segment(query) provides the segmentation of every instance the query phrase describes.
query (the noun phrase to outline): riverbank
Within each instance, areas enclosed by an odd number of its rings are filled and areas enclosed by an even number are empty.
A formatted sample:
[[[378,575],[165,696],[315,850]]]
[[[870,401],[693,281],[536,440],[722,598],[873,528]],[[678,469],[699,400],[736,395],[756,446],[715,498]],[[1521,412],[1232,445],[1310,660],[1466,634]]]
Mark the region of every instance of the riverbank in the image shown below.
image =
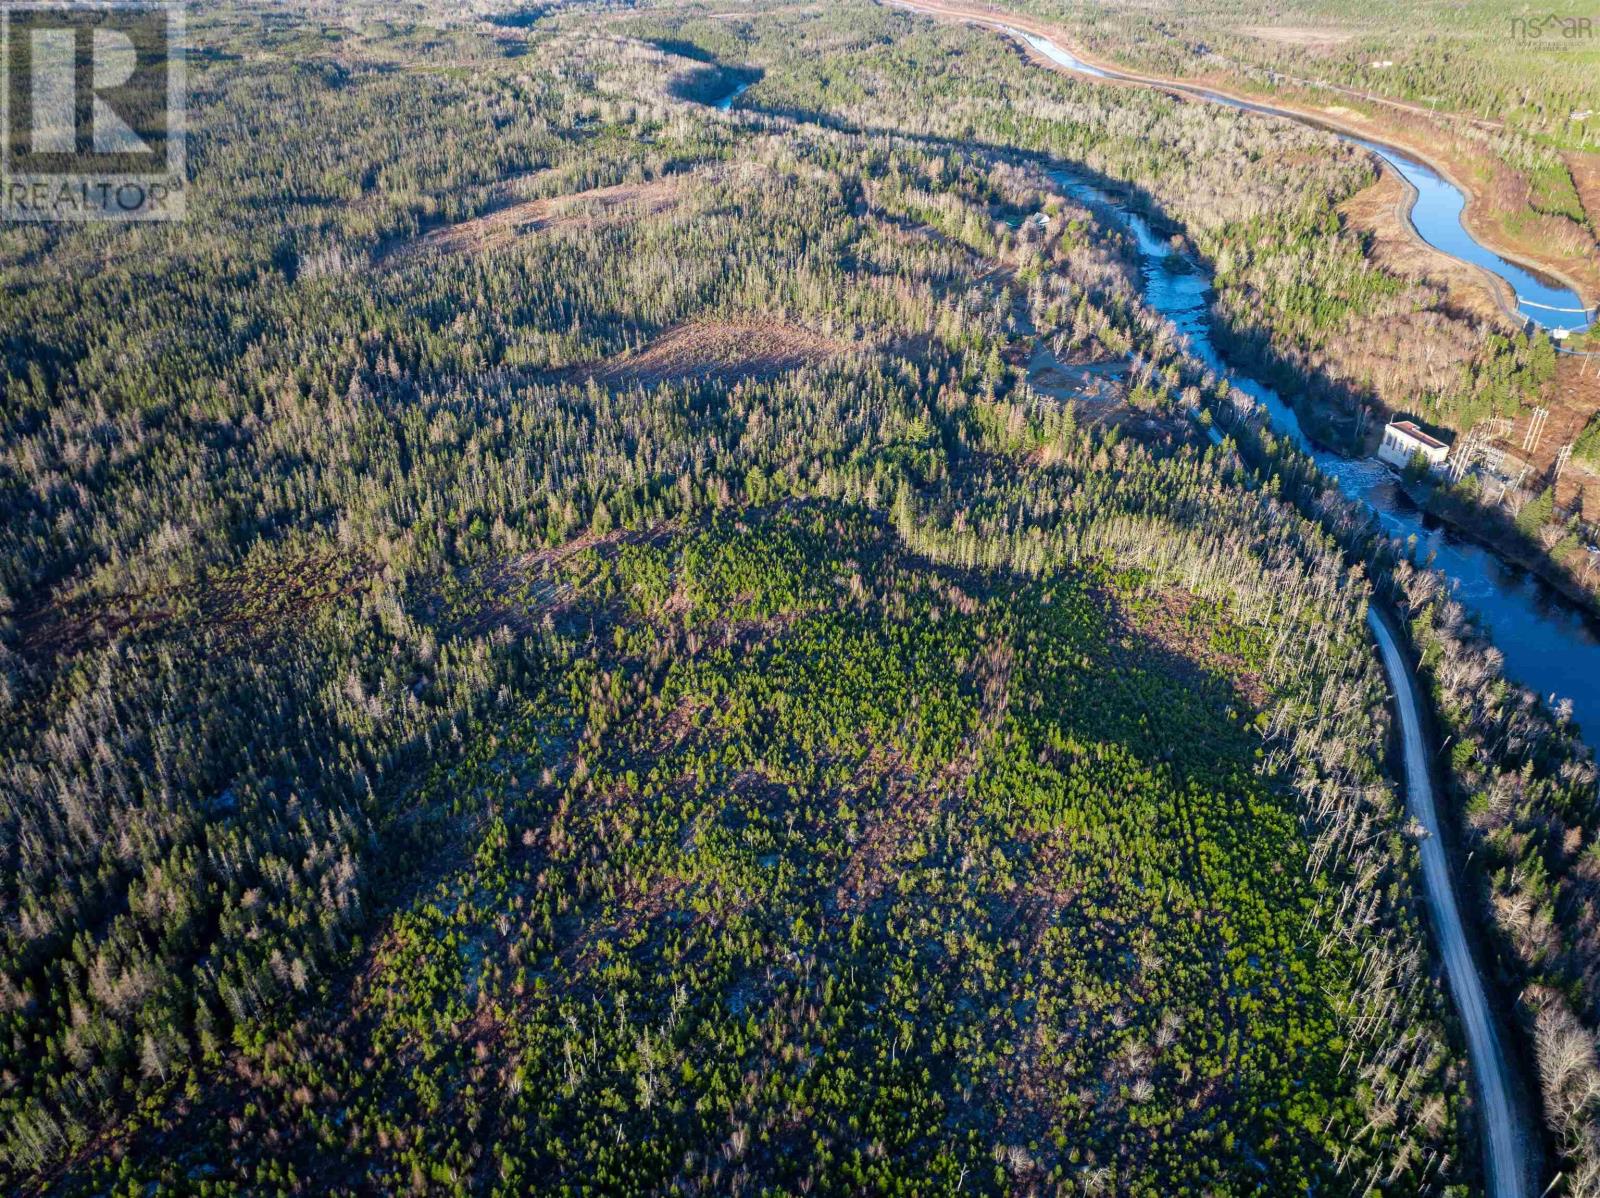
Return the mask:
[[[1525,245],[1508,243],[1504,229],[1485,212],[1482,194],[1462,180],[1469,173],[1461,161],[1453,159],[1427,130],[1413,130],[1369,119],[1353,120],[1348,116],[1273,95],[1249,92],[1225,77],[1207,76],[1184,79],[1133,71],[1080,52],[1059,28],[1017,12],[976,8],[943,0],[882,0],[895,7],[938,18],[976,23],[1002,32],[1013,29],[1046,38],[1069,50],[1073,58],[1100,73],[1096,81],[1102,85],[1151,87],[1185,99],[1205,101],[1208,94],[1258,111],[1314,125],[1345,136],[1377,143],[1424,163],[1466,198],[1462,219],[1469,233],[1489,250],[1517,265],[1552,278],[1580,296],[1583,304],[1592,308],[1600,298],[1600,262],[1542,253]],[[1072,70],[1023,42],[1021,51],[1032,60],[1053,70]],[[1488,276],[1482,282],[1503,309],[1504,297]]]
[[[1497,557],[1500,572],[1520,569],[1590,623],[1589,639],[1600,604],[1578,576],[1552,557],[1499,512],[1483,505],[1469,510],[1460,504],[1443,503],[1429,513],[1463,540]],[[1310,443],[1318,446],[1323,467],[1339,477],[1377,467],[1365,458],[1370,431],[1339,420],[1327,403],[1298,402],[1293,405]],[[1413,222],[1399,214],[1409,180],[1379,153],[1385,171],[1402,189],[1391,212],[1419,258],[1451,271],[1456,288],[1475,287],[1482,305],[1488,299],[1511,321],[1519,319],[1508,303],[1513,297],[1504,283],[1481,265],[1459,259],[1425,242]],[[1011,34],[1029,59],[1057,70],[1073,70],[1079,58],[1053,44],[1035,45],[1015,36],[1018,30],[1039,39],[1050,39],[1055,31],[1033,19],[987,14],[937,0],[893,0],[900,7],[950,19],[971,21]],[[1291,362],[1281,362],[1264,347],[1241,345],[1229,329],[1220,326],[1207,314],[1207,332],[1231,358],[1286,393],[1304,401],[1304,383]],[[1089,66],[1108,77],[1095,79],[1104,86],[1155,86],[1189,98],[1261,107],[1256,102],[1224,91],[1210,92],[1177,81],[1138,76],[1092,61]],[[1544,665],[1517,672],[1541,694],[1587,692],[1588,686],[1539,681]],[[1497,584],[1491,579],[1496,571],[1457,555],[1476,580],[1481,603]],[[1344,132],[1334,122],[1289,111],[1275,111],[1275,115],[1325,126],[1334,132],[1371,141],[1372,129]],[[1428,529],[1417,517],[1402,521],[1392,514],[1386,519],[1392,531],[1429,541]],[[1334,466],[1329,458],[1342,456],[1351,462],[1350,469]],[[1506,645],[1508,660],[1521,658],[1512,645]],[[1289,401],[1275,398],[1274,402],[1288,409]],[[1440,170],[1439,177],[1449,183],[1448,171]],[[1549,601],[1534,595],[1542,607]]]
[[[1574,571],[1552,557],[1551,553],[1530,539],[1501,508],[1460,501],[1440,486],[1422,491],[1418,505],[1459,534],[1483,546],[1508,563],[1523,569],[1593,619],[1600,620],[1600,595]]]
[[[1415,278],[1445,289],[1445,305],[1490,323],[1507,318],[1511,292],[1499,279],[1486,280],[1482,269],[1439,252],[1425,243],[1412,224],[1409,215],[1420,194],[1399,172],[1385,165],[1374,184],[1339,203],[1338,212],[1348,228],[1368,238],[1367,253],[1374,264],[1396,275]]]
[[[1405,480],[1396,475],[1398,485],[1414,504],[1457,535],[1485,549],[1506,564],[1520,569],[1561,597],[1589,619],[1600,623],[1600,593],[1594,585],[1600,575],[1585,577],[1561,561],[1517,525],[1514,518],[1501,504],[1461,500],[1442,484]],[[1362,435],[1329,403],[1304,398],[1292,405],[1306,437],[1316,449],[1353,462],[1377,462],[1373,456],[1379,423]],[[1252,352],[1254,347],[1234,342],[1226,326],[1212,319],[1211,333],[1225,357],[1278,391],[1303,394],[1293,364]],[[1587,557],[1588,549],[1574,549]]]
[[[1503,505],[1462,500],[1442,484],[1405,480],[1396,475],[1398,484],[1418,510],[1427,513],[1457,535],[1484,548],[1506,564],[1520,569],[1561,597],[1589,619],[1600,623],[1600,593],[1594,585],[1600,575],[1588,581],[1521,529]],[[1372,462],[1380,421],[1361,434],[1351,420],[1328,402],[1308,398],[1294,365],[1233,339],[1227,326],[1214,318],[1210,322],[1211,336],[1226,359],[1277,390],[1301,397],[1292,405],[1305,437],[1318,450],[1352,462]],[[1574,550],[1587,556],[1587,549]]]
[[[1170,225],[1160,213],[1154,228],[1147,217],[1104,188],[1101,181],[1061,164],[1051,174],[1070,196],[1107,210],[1135,234],[1143,268],[1145,301],[1188,338],[1190,351],[1238,391],[1251,398],[1275,437],[1296,446],[1349,498],[1368,506],[1384,536],[1414,547],[1415,555],[1432,561],[1455,593],[1478,617],[1486,634],[1500,647],[1508,675],[1541,696],[1571,697],[1579,721],[1600,730],[1600,625],[1588,605],[1572,602],[1528,563],[1500,558],[1482,539],[1432,515],[1404,489],[1390,469],[1365,456],[1349,457],[1327,449],[1325,440],[1311,434],[1294,404],[1235,362],[1224,361],[1216,336],[1218,329],[1209,305],[1210,280],[1203,259],[1174,249]],[[1286,394],[1299,395],[1291,383]]]
[[[1592,310],[1600,299],[1600,265],[1592,255],[1551,253],[1539,243],[1514,237],[1505,225],[1519,214],[1492,210],[1481,188],[1470,182],[1483,169],[1502,169],[1494,159],[1484,158],[1477,167],[1458,147],[1437,137],[1438,128],[1418,114],[1373,114],[1357,122],[1324,109],[1293,101],[1273,92],[1267,105],[1282,109],[1287,114],[1340,133],[1383,144],[1425,163],[1466,197],[1461,223],[1476,240],[1506,260],[1552,279],[1579,295],[1583,304]],[[1592,220],[1600,221],[1600,212],[1587,208]]]
[[[1591,257],[1554,254],[1510,237],[1501,220],[1490,210],[1481,189],[1467,181],[1479,172],[1454,147],[1437,139],[1438,128],[1415,114],[1399,117],[1345,115],[1269,93],[1266,97],[1210,86],[1206,89],[1348,137],[1354,137],[1390,148],[1424,163],[1465,197],[1461,220],[1468,233],[1485,247],[1510,262],[1550,278],[1577,294],[1586,307],[1593,308],[1600,299],[1600,265]],[[1493,289],[1505,287],[1503,283],[1484,272],[1486,284]],[[1503,219],[1512,219],[1515,214],[1505,213]],[[1513,317],[1521,328],[1522,318]]]

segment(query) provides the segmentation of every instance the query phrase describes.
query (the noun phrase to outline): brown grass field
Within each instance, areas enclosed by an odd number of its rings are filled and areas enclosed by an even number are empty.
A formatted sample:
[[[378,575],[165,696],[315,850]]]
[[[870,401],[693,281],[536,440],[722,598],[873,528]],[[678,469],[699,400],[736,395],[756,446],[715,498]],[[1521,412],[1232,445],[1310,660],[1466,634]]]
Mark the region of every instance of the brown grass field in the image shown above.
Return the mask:
[[[598,226],[620,223],[669,210],[682,199],[690,175],[674,175],[646,182],[620,184],[556,197],[512,201],[480,217],[429,231],[420,237],[392,248],[382,257],[388,265],[399,265],[425,254],[485,253],[505,247],[519,237],[564,226]]]
[[[754,317],[734,320],[697,320],[669,329],[645,347],[576,372],[582,376],[610,386],[651,385],[712,375],[724,379],[767,376],[805,365],[821,363],[849,352],[849,344],[802,327],[767,318]]]

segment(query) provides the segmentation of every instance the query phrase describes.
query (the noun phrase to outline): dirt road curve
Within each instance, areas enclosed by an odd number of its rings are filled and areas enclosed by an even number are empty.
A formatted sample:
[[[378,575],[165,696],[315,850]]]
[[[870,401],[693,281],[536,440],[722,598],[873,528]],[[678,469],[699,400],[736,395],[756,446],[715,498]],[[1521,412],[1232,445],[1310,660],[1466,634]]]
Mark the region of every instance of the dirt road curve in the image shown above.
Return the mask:
[[[1368,622],[1376,641],[1400,722],[1408,811],[1427,833],[1420,846],[1424,886],[1437,940],[1445,962],[1451,990],[1465,1032],[1480,1105],[1480,1119],[1485,1139],[1487,1193],[1493,1198],[1529,1198],[1526,1135],[1511,1091],[1509,1069],[1465,935],[1442,842],[1417,696],[1410,668],[1391,629],[1376,612],[1369,610]]]

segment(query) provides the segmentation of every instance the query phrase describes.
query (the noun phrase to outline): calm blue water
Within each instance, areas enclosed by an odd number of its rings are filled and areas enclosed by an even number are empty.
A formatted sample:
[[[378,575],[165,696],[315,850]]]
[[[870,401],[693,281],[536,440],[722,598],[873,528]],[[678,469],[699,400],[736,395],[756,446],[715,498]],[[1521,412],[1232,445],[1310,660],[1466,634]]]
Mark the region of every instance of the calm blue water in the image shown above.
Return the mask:
[[[1304,432],[1292,407],[1273,389],[1228,367],[1212,343],[1208,324],[1209,279],[1156,235],[1142,217],[1126,210],[1102,189],[1066,168],[1051,174],[1067,195],[1115,215],[1138,239],[1146,304],[1163,314],[1187,338],[1189,351],[1234,388],[1261,405],[1274,428],[1313,458],[1321,471],[1347,495],[1367,503],[1390,536],[1413,540],[1418,561],[1429,561],[1451,581],[1456,597],[1477,613],[1504,658],[1507,675],[1547,698],[1571,698],[1576,718],[1588,729],[1600,731],[1600,627],[1550,588],[1476,544],[1458,536],[1418,509],[1387,468],[1369,459],[1350,459],[1314,446]]]
[[[1508,282],[1517,296],[1519,310],[1542,327],[1575,330],[1586,328],[1591,316],[1581,310],[1581,298],[1570,289],[1538,277],[1526,269],[1501,257],[1475,240],[1461,221],[1465,205],[1464,194],[1429,166],[1385,145],[1349,136],[1345,140],[1363,146],[1379,156],[1413,185],[1419,195],[1409,215],[1419,235],[1431,246],[1457,258],[1479,265]]]
[[[1005,25],[1004,31],[1029,45],[1046,57],[1066,68],[1095,78],[1117,78],[1115,74],[1090,65],[1077,58],[1048,39]]]
[[[1475,544],[1456,535],[1417,508],[1388,469],[1371,460],[1348,459],[1313,446],[1291,406],[1271,388],[1227,367],[1211,342],[1208,319],[1209,280],[1153,233],[1148,223],[1085,178],[1065,169],[1052,175],[1067,194],[1117,216],[1138,239],[1146,301],[1187,336],[1190,351],[1220,377],[1261,406],[1277,432],[1293,440],[1344,493],[1369,505],[1389,535],[1413,542],[1417,560],[1430,563],[1449,580],[1458,599],[1474,610],[1504,656],[1507,675],[1548,698],[1571,698],[1576,718],[1591,730],[1600,730],[1600,626],[1542,583]],[[1557,308],[1578,307],[1578,298],[1569,290],[1543,282],[1476,243],[1459,221],[1464,203],[1460,192],[1426,165],[1396,151],[1356,138],[1346,138],[1376,153],[1411,182],[1420,196],[1411,216],[1421,236],[1438,249],[1484,267],[1509,282],[1520,297]],[[1008,32],[1060,65],[1093,77],[1114,78],[1117,74],[1088,65],[1043,37],[1008,28]],[[1581,327],[1582,315],[1525,309],[1536,322],[1551,327]],[[725,112],[752,82],[742,83],[714,103]],[[1266,111],[1219,95],[1195,92],[1234,108]]]
[[[1584,312],[1581,298],[1569,287],[1538,276],[1478,243],[1461,222],[1466,200],[1462,192],[1429,166],[1398,150],[1361,138],[1325,130],[1344,141],[1369,149],[1415,187],[1418,196],[1408,216],[1422,240],[1442,252],[1485,269],[1508,283],[1517,296],[1519,311],[1543,328],[1580,330],[1590,325],[1594,312]],[[1005,26],[1005,31],[1065,68],[1096,78],[1130,78],[1086,63],[1044,37]],[[1296,119],[1289,115],[1196,87],[1185,91],[1216,104],[1284,119]]]

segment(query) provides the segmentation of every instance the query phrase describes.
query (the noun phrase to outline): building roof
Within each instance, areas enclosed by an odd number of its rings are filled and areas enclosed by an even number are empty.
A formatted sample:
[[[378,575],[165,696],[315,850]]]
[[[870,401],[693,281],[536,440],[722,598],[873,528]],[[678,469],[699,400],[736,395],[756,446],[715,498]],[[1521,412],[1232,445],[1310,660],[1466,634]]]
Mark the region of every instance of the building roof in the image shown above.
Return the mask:
[[[1408,437],[1429,448],[1442,449],[1448,448],[1445,444],[1422,430],[1410,421],[1397,421],[1390,424],[1390,428]]]

